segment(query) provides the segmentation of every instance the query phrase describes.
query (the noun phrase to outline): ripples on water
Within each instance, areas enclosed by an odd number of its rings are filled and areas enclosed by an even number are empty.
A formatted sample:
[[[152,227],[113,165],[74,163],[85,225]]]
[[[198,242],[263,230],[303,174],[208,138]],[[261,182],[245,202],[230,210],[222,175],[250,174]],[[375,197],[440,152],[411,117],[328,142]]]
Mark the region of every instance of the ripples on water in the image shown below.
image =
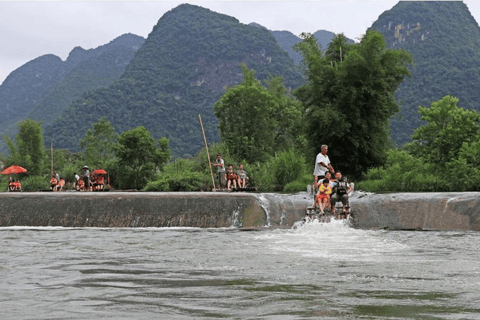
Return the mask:
[[[403,232],[355,230],[345,226],[339,220],[329,224],[310,224],[296,230],[267,230],[246,232],[235,229],[198,229],[192,228],[130,229],[0,228],[1,248],[0,319],[199,319],[229,318],[236,319],[301,319],[308,318],[345,319],[480,319],[480,269],[479,264],[480,234],[472,232]]]

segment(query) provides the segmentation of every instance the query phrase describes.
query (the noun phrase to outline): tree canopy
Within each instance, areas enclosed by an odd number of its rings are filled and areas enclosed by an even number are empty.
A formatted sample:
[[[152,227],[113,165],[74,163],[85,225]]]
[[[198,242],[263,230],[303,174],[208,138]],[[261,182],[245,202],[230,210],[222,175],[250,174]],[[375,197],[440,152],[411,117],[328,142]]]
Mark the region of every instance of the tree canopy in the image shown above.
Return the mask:
[[[359,43],[351,45],[343,34],[337,35],[329,45],[325,53],[311,34],[302,34],[304,41],[296,45],[296,49],[302,54],[308,83],[296,90],[295,94],[304,106],[304,117],[303,121],[312,157],[319,152],[322,144],[330,145],[330,157],[337,168],[358,177],[369,168],[383,164],[386,158],[386,151],[390,145],[389,136],[389,119],[399,110],[394,96],[395,91],[406,76],[411,75],[406,66],[412,62],[410,54],[403,50],[388,50],[383,36],[375,31],[367,31]]]
[[[294,135],[293,129],[301,117],[299,103],[287,94],[281,78],[272,78],[267,81],[268,88],[263,86],[259,80],[255,79],[255,72],[242,65],[243,77],[242,83],[229,89],[214,106],[214,112],[219,121],[218,127],[222,141],[227,145],[230,153],[239,159],[244,159],[252,162],[265,160],[269,156],[283,146],[288,145]]]
[[[15,143],[9,136],[4,136],[4,139],[8,147],[10,155],[6,164],[9,165],[16,164],[25,167],[31,174],[36,175],[44,173],[46,163],[46,159],[44,141],[41,124],[34,120],[27,119],[19,123],[19,131],[15,138]]]
[[[121,188],[131,188],[142,189],[147,183],[149,179],[153,177],[156,167],[161,167],[170,159],[170,153],[167,138],[160,139],[157,144],[147,129],[143,125],[130,130],[126,131],[121,134],[118,139],[118,143],[115,151],[118,158],[118,176],[119,180],[117,182]]]
[[[431,103],[430,107],[419,107],[419,112],[422,120],[426,122],[424,125],[416,129],[412,137],[413,141],[407,145],[407,150],[414,156],[423,158],[427,162],[435,164],[441,170],[445,170],[448,164],[452,161],[465,156],[470,159],[473,154],[478,154],[478,151],[470,150],[470,156],[464,150],[477,146],[480,140],[480,114],[475,110],[469,110],[456,106],[460,99],[450,96],[446,96],[438,101]],[[475,161],[475,164],[480,164],[480,161]]]

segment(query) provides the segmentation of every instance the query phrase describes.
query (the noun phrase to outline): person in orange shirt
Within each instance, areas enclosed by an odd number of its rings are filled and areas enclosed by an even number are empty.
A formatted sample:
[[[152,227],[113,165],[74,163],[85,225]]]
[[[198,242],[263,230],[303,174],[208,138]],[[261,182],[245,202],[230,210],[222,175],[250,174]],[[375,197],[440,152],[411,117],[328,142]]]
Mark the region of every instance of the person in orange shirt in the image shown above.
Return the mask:
[[[50,188],[54,191],[56,191],[56,186],[58,182],[58,181],[55,174],[53,174],[50,181]]]
[[[62,177],[57,184],[55,188],[56,188],[56,191],[63,191],[63,189],[65,185],[65,181]]]
[[[330,185],[329,187],[330,182],[327,178],[322,181],[322,185],[321,185],[317,194],[317,201],[322,215],[323,213],[324,215],[324,210],[327,204],[330,200],[330,194],[332,193],[332,189]]]

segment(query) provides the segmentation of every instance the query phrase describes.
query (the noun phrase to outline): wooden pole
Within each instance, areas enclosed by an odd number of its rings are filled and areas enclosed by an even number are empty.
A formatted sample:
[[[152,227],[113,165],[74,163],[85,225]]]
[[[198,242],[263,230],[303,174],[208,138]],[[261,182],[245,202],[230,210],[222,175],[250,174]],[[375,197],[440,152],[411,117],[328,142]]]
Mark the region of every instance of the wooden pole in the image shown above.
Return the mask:
[[[54,162],[53,157],[53,142],[51,142],[51,173],[50,177],[52,177],[53,173],[53,160]]]
[[[198,114],[198,118],[200,123],[203,136],[204,142],[206,149],[208,159],[211,173],[212,182],[213,186],[213,190],[217,189],[216,188],[213,173],[211,161],[209,155],[208,145],[207,142],[206,138],[203,124],[202,119],[200,114]]]

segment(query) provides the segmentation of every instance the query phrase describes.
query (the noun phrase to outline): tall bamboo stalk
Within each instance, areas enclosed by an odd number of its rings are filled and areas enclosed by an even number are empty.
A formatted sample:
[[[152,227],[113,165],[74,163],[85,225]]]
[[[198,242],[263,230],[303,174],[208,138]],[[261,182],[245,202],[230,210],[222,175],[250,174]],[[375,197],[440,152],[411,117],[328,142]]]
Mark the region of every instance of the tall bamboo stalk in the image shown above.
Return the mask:
[[[51,142],[51,172],[50,177],[54,176],[53,175],[53,161],[54,163],[53,156],[53,142]]]
[[[212,166],[209,154],[208,146],[205,133],[203,124],[202,119],[200,114],[198,114],[198,118],[200,123],[204,141],[205,146],[209,163],[211,174],[212,182],[213,186],[213,190],[215,190],[216,189],[215,184],[213,173]]]

